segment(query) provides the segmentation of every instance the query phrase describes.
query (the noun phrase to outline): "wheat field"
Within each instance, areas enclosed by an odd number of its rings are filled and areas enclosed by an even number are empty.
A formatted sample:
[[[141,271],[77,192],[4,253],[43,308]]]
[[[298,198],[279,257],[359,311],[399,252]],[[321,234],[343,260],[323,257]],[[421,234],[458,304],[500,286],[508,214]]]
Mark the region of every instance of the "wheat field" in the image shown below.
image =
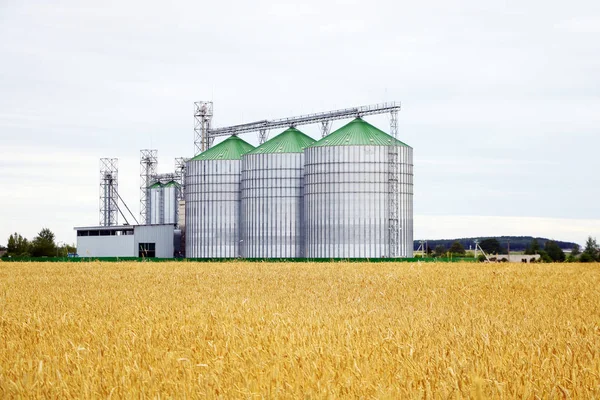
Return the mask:
[[[542,264],[538,265],[409,263],[254,263],[240,262],[219,263],[166,262],[162,263],[0,263],[0,398],[166,398],[596,398],[600,398],[600,264]]]

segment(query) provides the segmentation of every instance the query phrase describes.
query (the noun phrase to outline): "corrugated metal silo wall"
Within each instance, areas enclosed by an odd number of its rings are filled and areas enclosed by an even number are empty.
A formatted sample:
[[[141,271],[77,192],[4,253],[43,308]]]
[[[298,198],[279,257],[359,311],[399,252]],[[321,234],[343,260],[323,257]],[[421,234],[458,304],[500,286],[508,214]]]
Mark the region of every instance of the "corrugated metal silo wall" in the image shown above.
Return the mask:
[[[186,177],[185,205],[186,237],[186,257],[193,258],[234,258],[239,256],[240,182],[240,160],[196,160],[187,162]]]
[[[178,205],[177,198],[177,187],[173,185],[168,185],[163,188],[164,210],[164,224],[177,224],[177,209]]]
[[[267,154],[250,154],[243,156],[242,163],[241,188],[241,256],[247,258],[299,258],[304,256],[303,233],[303,177],[304,153],[269,153]]]
[[[162,223],[161,207],[161,203],[163,194],[163,187],[150,188],[150,200],[149,204],[150,208],[150,219],[148,223],[153,225]]]
[[[413,219],[413,149],[409,147],[398,146],[399,164],[399,183],[398,187],[399,193],[399,217],[400,239],[399,248],[397,254],[401,257],[407,257],[412,258],[414,250]]]
[[[306,258],[378,258],[390,256],[389,217],[390,181],[389,146],[316,146],[305,149],[305,185],[304,189]],[[401,257],[412,257],[412,150],[408,147],[399,147],[399,214],[400,237],[397,255]]]

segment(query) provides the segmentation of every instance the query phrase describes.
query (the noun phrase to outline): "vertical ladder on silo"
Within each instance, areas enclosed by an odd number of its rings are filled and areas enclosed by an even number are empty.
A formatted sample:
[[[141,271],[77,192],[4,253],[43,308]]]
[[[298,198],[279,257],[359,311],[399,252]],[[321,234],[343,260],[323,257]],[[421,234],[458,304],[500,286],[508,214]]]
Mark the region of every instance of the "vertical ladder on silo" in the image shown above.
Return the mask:
[[[398,165],[399,151],[398,146],[395,144],[390,146],[388,151],[389,173],[388,179],[389,197],[388,203],[389,207],[388,213],[389,217],[389,234],[390,258],[395,258],[400,256],[399,251],[399,212],[399,170]]]
[[[160,224],[164,224],[165,222],[165,186],[160,187],[159,196],[159,216],[158,223]]]
[[[395,142],[393,145],[389,146],[388,154],[389,170],[388,184],[389,196],[388,209],[389,221],[389,241],[390,251],[389,258],[399,257],[400,230],[399,223],[399,148]],[[390,113],[390,134],[396,139],[398,135],[398,127],[397,123],[398,117],[398,109],[393,109]]]

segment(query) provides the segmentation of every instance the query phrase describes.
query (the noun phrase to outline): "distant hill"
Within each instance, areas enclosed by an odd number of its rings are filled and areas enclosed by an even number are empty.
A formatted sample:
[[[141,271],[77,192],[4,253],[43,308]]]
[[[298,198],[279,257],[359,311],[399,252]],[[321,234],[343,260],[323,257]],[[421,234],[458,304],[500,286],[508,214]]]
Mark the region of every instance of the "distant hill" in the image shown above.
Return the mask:
[[[457,239],[467,251],[470,248],[474,248],[474,241],[477,240],[481,241],[485,239],[497,239],[502,247],[505,248],[509,239],[510,239],[510,247],[511,251],[523,251],[527,248],[534,238],[530,236],[505,236],[495,237],[489,236],[491,237],[479,237],[454,239],[426,240],[430,249],[435,249],[436,246],[443,245],[447,250]],[[572,249],[575,244],[576,243],[559,241],[554,240],[562,250],[567,250]],[[552,239],[536,237],[540,247],[540,248],[544,248],[545,242]],[[414,249],[416,250],[420,244],[420,240],[414,240]]]

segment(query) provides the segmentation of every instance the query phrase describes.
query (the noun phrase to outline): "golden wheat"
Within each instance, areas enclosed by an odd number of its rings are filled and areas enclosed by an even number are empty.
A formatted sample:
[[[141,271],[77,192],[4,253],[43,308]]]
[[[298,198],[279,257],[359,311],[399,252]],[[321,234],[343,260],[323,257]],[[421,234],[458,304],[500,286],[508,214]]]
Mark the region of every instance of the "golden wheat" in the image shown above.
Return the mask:
[[[103,397],[340,398],[444,398],[453,397],[512,398],[600,398],[600,264],[510,265],[389,263],[132,263],[85,263],[0,263],[0,397],[91,398]]]

